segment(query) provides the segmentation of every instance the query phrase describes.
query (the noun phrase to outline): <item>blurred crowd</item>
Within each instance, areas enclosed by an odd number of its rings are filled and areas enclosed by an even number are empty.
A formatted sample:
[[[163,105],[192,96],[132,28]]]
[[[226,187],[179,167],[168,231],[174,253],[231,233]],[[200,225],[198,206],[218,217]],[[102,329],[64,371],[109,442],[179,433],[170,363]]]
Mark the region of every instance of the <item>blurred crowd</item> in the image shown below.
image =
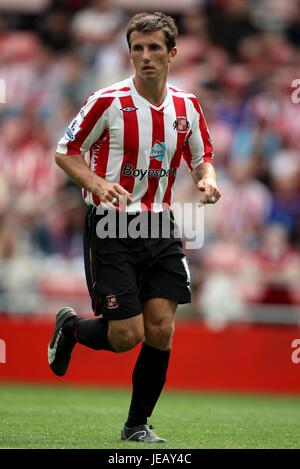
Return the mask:
[[[300,79],[300,0],[196,0],[190,9],[170,12],[177,21],[180,33],[177,43],[179,54],[170,71],[169,82],[198,96],[208,123],[215,151],[215,161],[222,197],[216,206],[205,207],[205,243],[203,249],[187,251],[192,271],[195,302],[193,306],[212,322],[246,317],[249,303],[300,305],[299,275],[300,271],[300,105],[291,95],[300,97],[293,85],[294,80]],[[6,82],[6,104],[0,104],[0,308],[21,309],[28,292],[35,290],[50,294],[57,289],[70,289],[70,278],[80,293],[86,288],[77,286],[83,282],[82,245],[82,228],[85,210],[80,191],[55,165],[53,159],[57,142],[90,93],[132,74],[125,37],[127,20],[134,11],[120,9],[110,0],[62,0],[50,2],[47,10],[33,14],[3,12],[0,17],[0,78]],[[183,167],[178,178],[175,194],[177,202],[197,202],[197,193],[187,169]],[[22,289],[26,295],[17,301],[17,295]],[[28,308],[35,309],[34,298]],[[145,9],[141,0],[139,11]]]

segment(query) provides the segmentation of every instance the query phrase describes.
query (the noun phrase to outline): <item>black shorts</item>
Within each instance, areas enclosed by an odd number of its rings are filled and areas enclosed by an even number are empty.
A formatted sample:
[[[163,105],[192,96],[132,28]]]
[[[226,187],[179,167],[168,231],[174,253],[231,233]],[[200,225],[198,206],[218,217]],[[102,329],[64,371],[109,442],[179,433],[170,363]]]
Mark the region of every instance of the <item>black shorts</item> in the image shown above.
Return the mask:
[[[124,319],[138,315],[142,313],[142,303],[146,300],[152,298],[164,298],[176,301],[180,304],[191,302],[189,269],[180,238],[176,237],[174,230],[175,225],[172,213],[169,211],[171,230],[171,236],[162,238],[161,233],[157,237],[147,238],[139,237],[135,239],[128,237],[103,237],[103,231],[99,226],[99,221],[104,222],[103,218],[108,212],[104,215],[96,215],[96,207],[89,207],[87,211],[84,238],[84,254],[86,278],[95,316],[101,315],[110,320],[117,320]],[[138,215],[128,215],[128,223]],[[159,218],[162,214],[154,215]]]

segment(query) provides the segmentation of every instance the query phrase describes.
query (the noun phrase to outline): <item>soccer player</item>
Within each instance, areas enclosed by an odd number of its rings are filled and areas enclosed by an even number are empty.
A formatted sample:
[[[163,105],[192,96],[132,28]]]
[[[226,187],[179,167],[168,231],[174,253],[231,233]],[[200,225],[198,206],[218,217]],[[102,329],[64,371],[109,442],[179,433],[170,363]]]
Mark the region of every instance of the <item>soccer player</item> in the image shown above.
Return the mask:
[[[169,212],[170,236],[130,237],[128,229],[128,236],[101,236],[99,223],[108,212],[119,214],[118,229],[121,223],[120,200],[126,199],[127,224],[143,213],[157,218],[159,227],[172,201],[173,185],[183,155],[204,203],[215,203],[220,196],[212,161],[212,147],[204,117],[198,101],[194,95],[175,88],[167,83],[168,67],[175,59],[177,29],[173,18],[160,12],[137,14],[130,19],[127,29],[127,37],[130,59],[134,69],[134,76],[96,92],[89,98],[58,143],[56,162],[83,190],[83,197],[88,206],[84,237],[86,277],[95,318],[80,318],[71,307],[65,307],[57,313],[54,332],[48,347],[48,362],[54,373],[60,377],[66,373],[74,346],[78,343],[96,350],[108,350],[114,352],[128,351],[142,341],[142,345],[132,376],[133,391],[128,417],[121,434],[121,439],[150,443],[167,441],[154,433],[148,422],[165,383],[174,328],[174,317],[177,305],[191,302],[188,267],[180,239],[175,234],[173,218]]]

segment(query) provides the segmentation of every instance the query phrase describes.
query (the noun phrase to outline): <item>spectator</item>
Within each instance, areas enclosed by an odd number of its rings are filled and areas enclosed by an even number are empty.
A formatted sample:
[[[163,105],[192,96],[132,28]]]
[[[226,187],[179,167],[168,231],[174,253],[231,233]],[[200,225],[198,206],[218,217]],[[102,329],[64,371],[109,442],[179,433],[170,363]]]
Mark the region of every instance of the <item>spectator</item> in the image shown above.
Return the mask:
[[[208,27],[209,33],[211,38],[214,43],[224,48],[235,58],[238,51],[238,45],[243,38],[253,35],[257,32],[257,28],[254,26],[249,17],[249,2],[242,0],[228,0],[225,2],[218,2],[219,4],[211,6],[207,9]]]
[[[270,210],[271,202],[271,195],[268,189],[254,177],[254,165],[252,160],[240,160],[237,158],[230,161],[228,177],[220,184],[222,188],[223,192],[222,198],[219,203],[219,207],[216,207],[215,214],[215,232],[219,235],[225,235],[237,239],[242,239],[245,243],[250,245],[255,241],[264,225]]]
[[[263,241],[261,246],[256,250],[252,259],[252,277],[256,285],[256,295],[252,297],[252,301],[262,304],[295,304],[299,295],[300,257],[298,252],[288,244],[288,233],[283,225],[273,224],[265,228],[263,235]]]
[[[270,162],[271,187],[273,191],[273,195],[270,214],[269,221],[273,223],[281,223],[289,234],[290,238],[299,242],[300,236],[300,186],[299,182],[300,166],[300,153],[290,148],[276,154]]]
[[[213,0],[199,4],[187,11],[176,12],[184,35],[177,45],[181,50],[180,59],[171,70],[170,81],[180,88],[192,90],[205,105],[204,110],[216,153],[215,163],[221,183],[223,196],[214,210],[205,207],[205,243],[202,249],[188,251],[194,279],[199,278],[193,287],[202,309],[215,307],[207,303],[210,287],[201,276],[203,262],[209,271],[209,282],[215,282],[219,293],[231,290],[231,297],[236,299],[237,311],[244,315],[244,301],[262,299],[260,286],[255,281],[255,275],[263,276],[263,267],[276,262],[270,253],[274,244],[281,244],[282,256],[291,259],[300,247],[300,132],[299,105],[291,101],[291,82],[300,76],[299,59],[300,0],[276,1]],[[14,14],[3,16],[0,21],[0,72],[6,86],[6,104],[0,104],[0,209],[1,216],[0,251],[3,260],[1,279],[5,278],[3,263],[10,266],[7,278],[14,279],[13,268],[17,269],[20,285],[35,285],[33,277],[27,277],[35,268],[35,261],[64,266],[78,258],[81,248],[78,242],[78,218],[82,209],[73,188],[68,186],[62,173],[57,171],[52,160],[53,145],[61,136],[61,129],[68,126],[75,112],[88,94],[128,75],[124,62],[127,46],[121,38],[126,13],[107,0],[55,0],[43,16]],[[176,202],[187,201],[197,203],[198,199],[184,170],[180,170],[176,191]],[[243,260],[229,270],[212,261],[211,249],[220,254],[222,248],[224,253],[219,257]],[[12,203],[18,212],[17,217],[9,218]],[[59,213],[52,214],[51,204],[62,207]],[[30,269],[24,260],[29,253],[31,257]],[[285,296],[288,301],[296,301],[294,288],[292,298]],[[269,262],[258,260],[259,255],[267,257]],[[278,223],[285,234],[279,236]],[[10,241],[7,235],[8,229],[13,233]],[[223,299],[229,303],[229,295]]]

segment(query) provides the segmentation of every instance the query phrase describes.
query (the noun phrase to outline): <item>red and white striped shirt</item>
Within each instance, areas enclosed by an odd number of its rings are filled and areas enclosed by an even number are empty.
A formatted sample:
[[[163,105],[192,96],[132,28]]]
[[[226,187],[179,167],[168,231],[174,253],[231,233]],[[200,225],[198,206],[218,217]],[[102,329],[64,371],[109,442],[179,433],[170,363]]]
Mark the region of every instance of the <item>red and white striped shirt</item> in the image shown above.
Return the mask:
[[[202,162],[211,162],[213,155],[212,146],[203,113],[196,97],[167,84],[167,96],[161,105],[155,106],[137,93],[132,77],[106,88],[99,90],[90,97],[67,129],[65,135],[58,143],[57,152],[70,155],[84,155],[91,170],[108,181],[118,183],[132,194],[133,202],[128,209],[129,213],[144,210],[160,211],[172,203],[173,187],[182,155],[191,171]],[[89,205],[99,205],[99,198],[84,189],[83,194],[85,202]]]

